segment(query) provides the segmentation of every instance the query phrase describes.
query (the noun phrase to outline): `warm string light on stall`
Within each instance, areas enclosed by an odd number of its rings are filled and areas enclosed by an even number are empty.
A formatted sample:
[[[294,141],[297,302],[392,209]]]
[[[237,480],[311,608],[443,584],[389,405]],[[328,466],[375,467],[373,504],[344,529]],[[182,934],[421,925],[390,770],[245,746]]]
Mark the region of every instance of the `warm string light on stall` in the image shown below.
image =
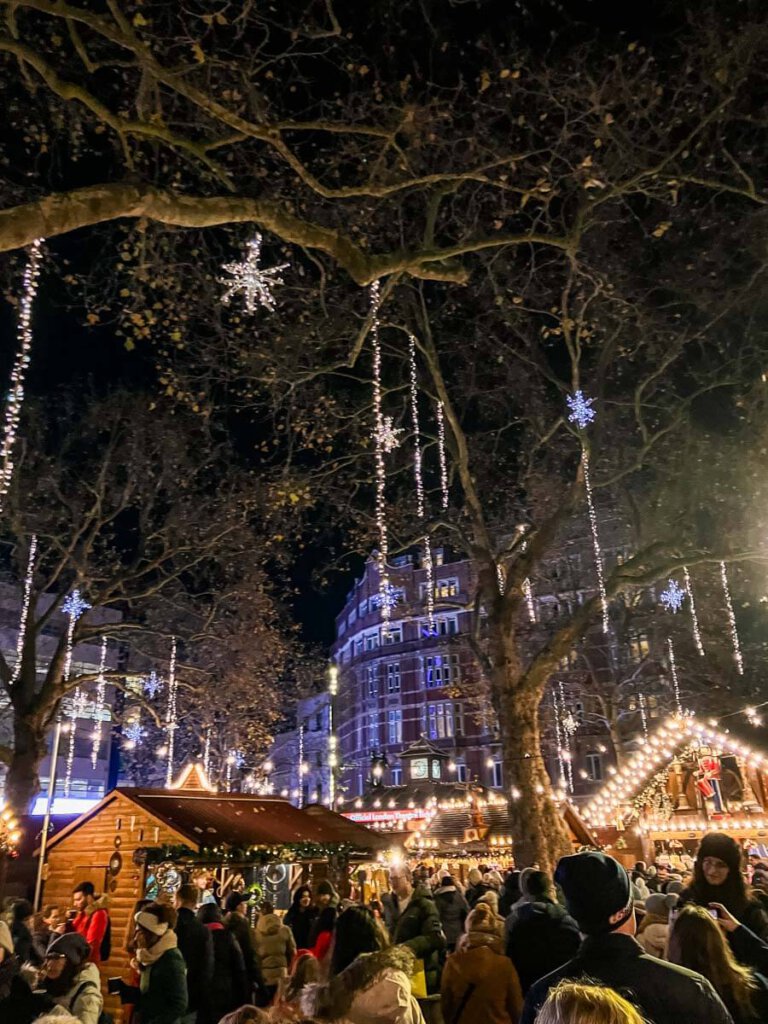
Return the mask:
[[[416,357],[416,339],[413,333],[409,332],[410,397],[414,452],[413,457],[417,513],[420,522],[426,522],[426,505],[423,478],[423,469],[418,401],[418,379]],[[425,529],[422,539],[422,559],[426,580],[426,596],[425,600],[428,630],[431,636],[435,631],[434,606],[434,569],[429,532]]]
[[[438,450],[440,474],[441,492],[441,506],[443,510],[447,510],[449,503],[449,493],[446,448],[446,442],[444,412],[443,402],[437,401],[436,414],[438,430]]]
[[[372,326],[371,331],[373,351],[373,409],[374,413],[373,436],[375,453],[376,491],[376,519],[379,536],[379,546],[377,560],[379,583],[379,605],[382,621],[382,636],[385,642],[389,635],[389,625],[391,610],[390,582],[388,572],[388,529],[386,515],[386,475],[384,439],[385,435],[385,424],[382,410],[380,320],[379,316],[380,300],[380,286],[378,281],[374,281],[370,289]]]
[[[720,574],[728,617],[731,637],[733,646],[734,658],[737,668],[738,674],[743,675],[744,671],[743,660],[735,615],[730,591],[726,566],[725,561],[720,561]]]
[[[692,629],[695,645],[699,655],[705,655],[705,650],[703,646],[693,592],[691,578],[687,567],[683,565],[683,570],[686,588],[689,599],[689,604],[692,622]]]
[[[72,666],[74,643],[74,633],[76,624],[79,618],[91,608],[90,604],[82,598],[79,590],[75,589],[64,601],[62,605],[62,612],[68,616],[68,620],[63,678],[65,683],[69,681]],[[75,750],[75,743],[77,724],[77,719],[83,711],[84,700],[82,690],[78,686],[70,697],[69,724],[69,740],[66,760],[64,784],[64,794],[67,798],[70,793]]]
[[[91,760],[92,767],[96,769],[102,736],[102,719],[105,709],[106,681],[104,675],[106,666],[107,644],[107,637],[102,635],[99,667],[97,681],[94,713],[95,721],[92,743]]]
[[[168,697],[166,713],[167,752],[166,779],[166,787],[170,787],[173,780],[173,768],[175,748],[175,736],[178,725],[177,690],[176,669],[177,647],[176,637],[172,637],[168,681]]]
[[[4,419],[2,442],[0,444],[0,511],[2,511],[5,499],[9,490],[14,470],[14,452],[24,399],[26,371],[29,365],[32,340],[32,314],[34,302],[37,293],[42,254],[43,239],[39,238],[34,241],[29,249],[29,258],[24,272],[17,327],[18,348],[11,372]]]
[[[18,681],[21,672],[23,653],[30,607],[36,557],[37,547],[37,535],[32,535],[30,545],[24,585],[23,596],[16,647],[16,660],[11,679],[12,684]]]

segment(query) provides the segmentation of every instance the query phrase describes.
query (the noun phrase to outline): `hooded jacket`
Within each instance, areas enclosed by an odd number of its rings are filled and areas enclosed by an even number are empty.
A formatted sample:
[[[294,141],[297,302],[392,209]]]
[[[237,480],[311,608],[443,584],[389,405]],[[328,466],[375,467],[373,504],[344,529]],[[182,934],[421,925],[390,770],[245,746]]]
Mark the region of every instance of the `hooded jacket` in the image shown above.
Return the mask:
[[[578,925],[563,908],[549,898],[521,905],[507,926],[505,950],[517,970],[524,995],[532,984],[575,956],[579,948],[581,941]]]
[[[523,998],[519,979],[516,970],[507,958],[495,952],[488,945],[480,944],[457,952],[448,958],[444,967],[441,982],[441,1006],[445,1024],[517,1024],[522,1007]]]
[[[455,885],[437,887],[434,893],[434,900],[440,919],[448,948],[453,948],[464,930],[464,924],[469,911],[468,903],[458,890]]]
[[[413,891],[410,899],[404,910],[400,912],[395,899],[396,915],[390,935],[393,945],[404,945],[410,948],[417,958],[423,960],[428,991],[433,992],[437,991],[439,982],[439,968],[438,953],[445,948],[446,942],[436,905],[428,889],[423,886],[416,886]]]
[[[402,947],[392,947],[376,953],[360,956],[344,970],[324,984],[307,985],[301,996],[301,1010],[305,1015],[323,1023],[336,1024],[425,1024],[418,1002],[412,995],[410,980],[415,958],[409,949]]]
[[[177,942],[186,966],[186,978],[189,1013],[196,1012],[205,1007],[214,971],[214,956],[211,932],[197,919],[194,912],[189,908],[181,907],[178,911],[176,927]]]
[[[82,1024],[98,1024],[103,1005],[100,974],[97,965],[88,961],[76,976],[69,990],[61,995],[52,996],[53,1002],[66,1010]]]
[[[276,914],[266,914],[259,918],[256,928],[256,951],[260,960],[264,981],[267,986],[277,985],[282,977],[286,976],[290,965],[296,953],[296,945],[291,930],[282,923]]]
[[[91,947],[90,961],[97,964],[101,963],[101,947],[109,925],[108,898],[105,894],[100,898],[80,912],[72,919],[70,929],[82,934]]]
[[[213,945],[214,967],[212,980],[205,1002],[205,1006],[210,1024],[217,1024],[222,1017],[250,1001],[250,985],[248,981],[242,952],[239,943],[233,934],[218,923],[209,923],[204,926],[210,931]]]
[[[590,984],[600,983],[616,990],[635,1006],[643,1017],[656,1024],[732,1024],[729,1013],[709,982],[699,974],[648,956],[634,938],[627,934],[613,932],[587,936],[573,959],[534,984],[525,998],[521,1024],[534,1024],[535,1019],[549,992],[562,980],[588,980]]]

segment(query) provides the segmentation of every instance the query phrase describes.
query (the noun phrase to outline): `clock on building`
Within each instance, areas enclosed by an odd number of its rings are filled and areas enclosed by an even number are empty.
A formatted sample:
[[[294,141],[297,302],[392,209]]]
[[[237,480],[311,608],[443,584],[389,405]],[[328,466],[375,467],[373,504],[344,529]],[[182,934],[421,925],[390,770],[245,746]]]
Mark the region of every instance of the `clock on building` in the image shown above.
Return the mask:
[[[411,779],[428,779],[428,760],[425,758],[419,758],[411,760]]]

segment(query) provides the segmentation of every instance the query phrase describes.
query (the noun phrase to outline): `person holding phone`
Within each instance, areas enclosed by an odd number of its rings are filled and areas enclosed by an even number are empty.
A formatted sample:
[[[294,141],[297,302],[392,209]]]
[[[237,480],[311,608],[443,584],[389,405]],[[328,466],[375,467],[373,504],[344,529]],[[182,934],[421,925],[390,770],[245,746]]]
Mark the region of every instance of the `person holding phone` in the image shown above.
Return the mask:
[[[720,912],[716,906],[705,908],[692,904],[681,909],[671,926],[668,947],[668,958],[670,962],[697,972],[708,979],[728,1009],[735,1024],[764,1024],[768,1019],[768,979],[754,970],[739,963],[733,953],[718,922]]]

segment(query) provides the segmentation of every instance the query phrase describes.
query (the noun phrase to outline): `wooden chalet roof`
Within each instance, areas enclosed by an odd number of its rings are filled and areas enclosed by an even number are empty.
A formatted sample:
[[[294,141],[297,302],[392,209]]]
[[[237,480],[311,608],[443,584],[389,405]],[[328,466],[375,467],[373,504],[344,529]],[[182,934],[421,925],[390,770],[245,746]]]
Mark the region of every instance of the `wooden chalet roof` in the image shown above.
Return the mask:
[[[127,787],[114,790],[97,805],[70,825],[50,841],[50,848],[62,841],[69,834],[121,796],[151,815],[171,829],[193,849],[216,846],[241,847],[313,843],[325,845],[352,842],[359,851],[372,852],[380,848],[380,837],[361,825],[346,829],[335,820],[339,817],[328,811],[320,815],[306,812],[281,799],[243,794],[223,793],[185,789],[164,790]]]
[[[314,804],[304,807],[303,812],[337,835],[339,841],[361,849],[388,849],[391,844],[388,838],[378,834],[362,825],[347,818],[319,804]]]

